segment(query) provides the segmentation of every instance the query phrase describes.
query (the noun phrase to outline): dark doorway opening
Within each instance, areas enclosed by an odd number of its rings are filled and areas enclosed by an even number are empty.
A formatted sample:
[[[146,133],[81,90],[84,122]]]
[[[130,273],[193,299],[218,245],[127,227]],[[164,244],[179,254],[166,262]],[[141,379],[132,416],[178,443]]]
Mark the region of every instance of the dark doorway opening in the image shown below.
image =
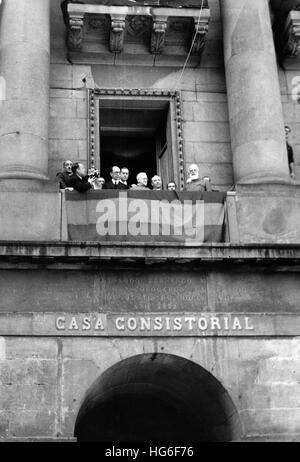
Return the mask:
[[[129,184],[136,183],[136,175],[140,172],[146,172],[149,179],[157,173],[156,148],[156,141],[155,136],[133,134],[121,136],[104,134],[101,137],[101,173],[104,177],[109,179],[109,173],[114,165],[121,167],[119,168],[127,167],[130,173],[129,180]]]
[[[89,389],[81,406],[75,425],[75,436],[79,442],[89,441],[124,442],[145,442],[154,441],[163,442],[172,441],[176,442],[185,441],[203,442],[231,441],[240,438],[241,431],[238,413],[228,393],[216,378],[200,366],[189,360],[174,355],[153,353],[135,356],[122,361],[105,371]]]
[[[165,185],[174,178],[174,141],[172,137],[170,103],[167,99],[157,100],[134,100],[126,99],[101,99],[99,105],[100,149],[100,157],[99,161],[101,176],[109,180],[112,166],[126,167],[130,170],[129,183],[136,183],[136,175],[140,172],[146,172],[149,179],[149,187],[151,178],[157,174],[161,176]]]

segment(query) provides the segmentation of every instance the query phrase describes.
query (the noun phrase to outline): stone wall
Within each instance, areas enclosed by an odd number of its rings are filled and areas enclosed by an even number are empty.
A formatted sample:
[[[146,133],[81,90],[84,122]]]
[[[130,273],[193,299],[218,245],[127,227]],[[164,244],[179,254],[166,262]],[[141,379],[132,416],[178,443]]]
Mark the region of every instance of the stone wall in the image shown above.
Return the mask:
[[[239,412],[242,424],[244,438],[257,437],[264,439],[296,441],[300,435],[300,384],[300,343],[299,338],[264,339],[232,338],[187,338],[130,339],[124,338],[47,338],[1,337],[0,342],[0,438],[10,439],[19,438],[67,438],[73,436],[75,420],[85,393],[89,386],[108,368],[121,360],[137,354],[157,352],[174,354],[192,360],[212,373],[223,385],[230,395]]]
[[[232,165],[225,78],[224,70],[219,0],[210,0],[211,18],[206,45],[199,68],[195,69],[187,68],[180,80],[181,69],[169,65],[162,54],[157,60],[155,67],[149,67],[145,60],[135,61],[129,65],[122,62],[122,55],[116,57],[116,66],[109,63],[113,61],[112,55],[108,54],[107,63],[92,66],[80,65],[71,65],[66,58],[67,52],[65,44],[65,28],[60,9],[60,0],[52,0],[51,5],[51,72],[50,135],[49,174],[51,179],[55,179],[55,174],[60,170],[62,161],[67,158],[77,161],[87,162],[87,109],[86,93],[82,79],[86,77],[86,85],[91,87],[96,86],[104,88],[142,88],[147,86],[152,88],[174,90],[179,88],[182,92],[184,128],[184,144],[186,167],[195,161],[199,164],[202,175],[209,175],[216,186],[223,190],[229,189],[233,183]]]

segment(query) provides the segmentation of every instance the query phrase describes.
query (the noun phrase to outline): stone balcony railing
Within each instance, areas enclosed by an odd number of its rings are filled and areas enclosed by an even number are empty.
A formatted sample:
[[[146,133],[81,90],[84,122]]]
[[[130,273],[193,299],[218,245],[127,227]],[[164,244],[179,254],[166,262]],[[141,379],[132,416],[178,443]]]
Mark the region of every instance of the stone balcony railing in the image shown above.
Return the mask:
[[[192,57],[199,61],[204,48],[211,13],[205,0],[202,4],[202,9],[198,8],[201,2],[182,0],[173,2],[167,1],[131,2],[127,1],[121,2],[102,2],[94,4],[68,3],[65,15],[65,20],[68,32],[67,38],[69,58],[72,62],[97,62],[101,56],[110,54],[114,55],[122,53],[125,57],[132,55],[136,57],[148,55],[152,56],[163,55],[185,58],[189,52]],[[117,6],[121,3],[126,6]],[[172,3],[176,7],[171,7]]]
[[[0,241],[26,241],[39,242],[43,241],[62,242],[92,242],[103,245],[120,243],[124,246],[138,245],[171,246],[175,248],[218,244],[224,242],[239,243],[234,192],[213,192],[199,193],[195,192],[141,191],[134,190],[124,191],[105,190],[101,191],[90,191],[84,194],[76,192],[53,192],[49,186],[49,191],[19,191],[7,190],[1,192],[1,204],[15,204],[10,207],[3,208],[1,214]]]

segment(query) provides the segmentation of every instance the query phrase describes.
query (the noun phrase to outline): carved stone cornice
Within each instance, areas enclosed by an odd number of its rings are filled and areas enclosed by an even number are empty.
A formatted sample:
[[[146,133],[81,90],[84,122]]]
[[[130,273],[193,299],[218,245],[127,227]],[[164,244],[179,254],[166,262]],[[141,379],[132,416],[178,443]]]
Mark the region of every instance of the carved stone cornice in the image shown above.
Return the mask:
[[[182,57],[187,55],[193,43],[189,65],[193,66],[199,63],[199,57],[203,51],[210,18],[210,8],[203,8],[199,17],[199,9],[192,7],[171,7],[138,5],[128,6],[120,6],[103,4],[73,3],[68,4],[67,10],[70,21],[69,57],[71,62],[84,63],[105,61],[108,50],[114,54],[120,54],[124,49],[122,61],[131,60],[133,55],[137,56],[137,62],[142,63],[145,55],[145,62],[154,62],[157,55],[166,55],[166,59],[174,66],[182,65]],[[84,34],[87,38],[82,51],[83,29],[83,19],[85,15]],[[158,61],[162,61],[163,57],[159,56]],[[180,25],[180,27],[174,27],[175,23]],[[124,48],[124,42],[129,43]],[[114,60],[120,59],[115,55]]]
[[[285,25],[284,38],[284,56],[291,58],[296,58],[299,53],[300,47],[300,11],[292,10],[289,14],[286,21]]]
[[[194,31],[195,37],[192,48],[191,55],[201,55],[205,45],[206,37],[208,30],[209,19],[208,18],[199,21],[199,20],[198,16],[197,19],[195,16],[194,20],[195,24],[195,29]]]
[[[120,53],[123,51],[124,43],[124,36],[126,15],[124,14],[111,14],[111,18],[110,41],[110,51],[114,53]]]
[[[68,41],[68,46],[69,50],[74,51],[79,51],[82,49],[83,37],[84,18],[84,14],[78,14],[74,15],[70,15],[69,18]]]
[[[152,54],[162,54],[164,46],[165,40],[165,36],[167,28],[167,16],[155,16],[157,17],[153,17],[153,25],[151,37],[150,50]]]

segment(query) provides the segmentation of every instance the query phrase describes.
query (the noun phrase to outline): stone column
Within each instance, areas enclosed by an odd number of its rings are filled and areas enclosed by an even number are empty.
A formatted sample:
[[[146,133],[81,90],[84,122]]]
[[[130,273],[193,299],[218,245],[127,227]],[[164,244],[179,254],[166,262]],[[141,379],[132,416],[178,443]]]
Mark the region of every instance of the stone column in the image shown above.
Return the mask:
[[[284,125],[278,75],[269,9],[268,0],[221,0],[221,6],[224,34],[224,54],[227,86],[231,139],[233,155],[234,178],[236,183],[253,183],[290,182],[284,131]]]
[[[0,20],[0,75],[5,78],[6,88],[6,100],[0,103],[0,180],[8,179],[11,184],[15,180],[46,180],[48,171],[48,136],[49,102],[50,46],[50,0],[2,0]]]

